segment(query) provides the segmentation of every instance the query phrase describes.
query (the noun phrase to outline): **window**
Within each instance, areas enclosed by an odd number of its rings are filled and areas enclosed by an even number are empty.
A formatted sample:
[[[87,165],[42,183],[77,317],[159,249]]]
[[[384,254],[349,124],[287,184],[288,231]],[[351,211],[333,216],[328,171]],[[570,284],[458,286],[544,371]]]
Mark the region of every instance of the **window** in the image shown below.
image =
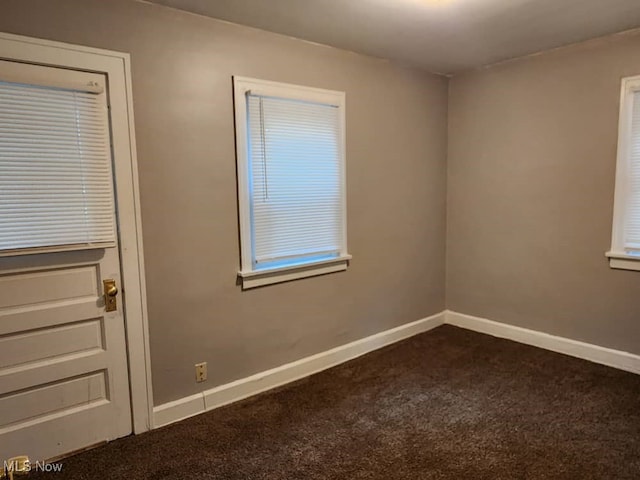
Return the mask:
[[[623,79],[621,99],[616,186],[612,248],[608,255],[612,268],[640,270],[640,76]]]
[[[345,270],[349,259],[346,248],[346,218],[344,128],[344,93],[236,77],[234,83],[241,242],[241,270],[239,274],[245,289],[289,280]]]
[[[0,82],[0,256],[74,249],[99,248],[115,245],[115,216],[111,170],[111,157],[106,95],[99,83],[105,83],[102,75],[4,61],[0,60],[2,71]]]

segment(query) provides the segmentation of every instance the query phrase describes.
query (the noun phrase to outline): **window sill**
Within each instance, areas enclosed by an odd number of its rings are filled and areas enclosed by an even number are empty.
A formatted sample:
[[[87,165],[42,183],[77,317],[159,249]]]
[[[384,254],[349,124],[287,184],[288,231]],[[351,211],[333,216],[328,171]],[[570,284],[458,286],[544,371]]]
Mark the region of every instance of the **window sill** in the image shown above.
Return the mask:
[[[640,271],[640,256],[629,255],[624,253],[611,252],[607,252],[606,255],[609,259],[610,263],[610,267],[614,269],[618,269]]]
[[[238,275],[242,280],[242,289],[245,290],[262,286],[315,276],[342,271],[347,269],[351,255],[344,255],[334,259],[300,265],[261,270],[257,271],[239,272]]]

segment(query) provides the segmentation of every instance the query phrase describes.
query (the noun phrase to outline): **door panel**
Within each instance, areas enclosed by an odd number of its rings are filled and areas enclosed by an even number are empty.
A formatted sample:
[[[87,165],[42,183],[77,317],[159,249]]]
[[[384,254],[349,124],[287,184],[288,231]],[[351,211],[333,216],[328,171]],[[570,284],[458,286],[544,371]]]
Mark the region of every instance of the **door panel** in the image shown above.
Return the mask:
[[[55,327],[38,329],[15,335],[8,335],[0,339],[0,369],[6,368],[81,352],[104,350],[103,337],[103,319],[93,319],[91,320],[78,322]]]
[[[130,434],[131,426],[123,318],[121,310],[105,313],[102,286],[102,278],[115,278],[119,284],[117,249],[106,249],[99,262],[84,264],[78,262],[90,252],[59,252],[59,266],[34,271],[32,267],[38,256],[22,256],[27,271],[13,268],[10,274],[1,272],[4,259],[0,259],[0,393],[0,451],[5,456],[26,454],[35,459],[47,459],[103,441]]]
[[[0,424],[7,426],[18,425],[26,420],[34,421],[53,413],[64,412],[79,406],[95,406],[94,404],[99,402],[104,403],[107,399],[105,371],[100,372],[90,373],[74,379],[62,381],[7,396],[0,400]]]
[[[120,258],[116,239],[115,244],[101,247],[81,246],[76,250],[69,246],[45,253],[21,251],[19,255],[0,255],[0,461],[15,455],[27,455],[34,461],[47,459],[131,433],[131,419],[122,294],[117,295],[117,311],[106,313],[103,292],[103,279],[114,279],[120,289]],[[101,75],[79,72],[76,79],[72,71],[38,66],[38,86],[50,81],[55,85],[65,85],[71,80],[83,83],[89,81],[106,86],[106,79]],[[5,68],[14,77],[21,74],[20,64],[0,61],[0,82]],[[4,198],[0,189],[0,203],[7,212],[10,198]],[[104,115],[108,117],[106,93],[102,93]],[[115,213],[115,199],[111,197],[111,205]],[[33,74],[33,65],[24,66]],[[0,166],[4,150],[0,147]]]
[[[42,302],[51,302],[84,297],[90,297],[95,294],[97,288],[96,265],[56,270],[51,270],[0,277],[0,305],[6,308],[32,305]]]

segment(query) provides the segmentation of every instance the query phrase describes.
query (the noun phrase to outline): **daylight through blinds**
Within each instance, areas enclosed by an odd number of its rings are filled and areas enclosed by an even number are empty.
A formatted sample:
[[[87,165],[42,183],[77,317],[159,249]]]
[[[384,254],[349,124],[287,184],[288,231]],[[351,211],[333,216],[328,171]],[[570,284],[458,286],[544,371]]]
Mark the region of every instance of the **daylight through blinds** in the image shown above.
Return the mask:
[[[248,106],[252,234],[255,268],[334,257],[340,255],[343,239],[343,199],[341,146],[342,134],[339,108],[329,105],[278,98],[248,95]]]
[[[0,251],[67,246],[103,246],[115,244],[115,235],[110,146],[107,109],[104,94],[99,95],[91,93],[0,81]]]
[[[629,203],[626,210],[625,227],[625,249],[640,253],[640,92],[635,92],[633,96],[632,128],[631,139],[629,147],[630,163],[627,188],[629,189],[628,195]]]

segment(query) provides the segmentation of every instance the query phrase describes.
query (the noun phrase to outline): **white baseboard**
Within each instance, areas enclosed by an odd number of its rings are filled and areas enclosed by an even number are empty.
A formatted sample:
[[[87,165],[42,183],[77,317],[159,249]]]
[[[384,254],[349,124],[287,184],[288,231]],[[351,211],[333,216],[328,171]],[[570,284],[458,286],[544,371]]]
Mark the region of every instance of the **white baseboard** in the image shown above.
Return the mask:
[[[510,325],[482,318],[450,311],[445,311],[445,323],[478,332],[506,339],[579,358],[638,374],[640,374],[640,356],[625,352],[552,335],[520,327]]]
[[[153,412],[153,428],[164,426],[193,416],[205,411],[205,405],[203,393],[199,393],[154,407]]]
[[[640,374],[640,356],[633,354],[510,325],[482,318],[450,311],[446,311],[427,318],[391,329],[272,369],[171,402],[163,404],[154,408],[154,428],[158,428],[289,383],[311,375],[348,361],[375,350],[437,327],[446,323],[452,325],[583,359],[634,373]]]
[[[154,407],[154,429],[193,416],[283,385],[311,375],[356,358],[370,352],[440,326],[445,322],[445,311],[441,313],[370,336],[263,372],[193,395]]]

